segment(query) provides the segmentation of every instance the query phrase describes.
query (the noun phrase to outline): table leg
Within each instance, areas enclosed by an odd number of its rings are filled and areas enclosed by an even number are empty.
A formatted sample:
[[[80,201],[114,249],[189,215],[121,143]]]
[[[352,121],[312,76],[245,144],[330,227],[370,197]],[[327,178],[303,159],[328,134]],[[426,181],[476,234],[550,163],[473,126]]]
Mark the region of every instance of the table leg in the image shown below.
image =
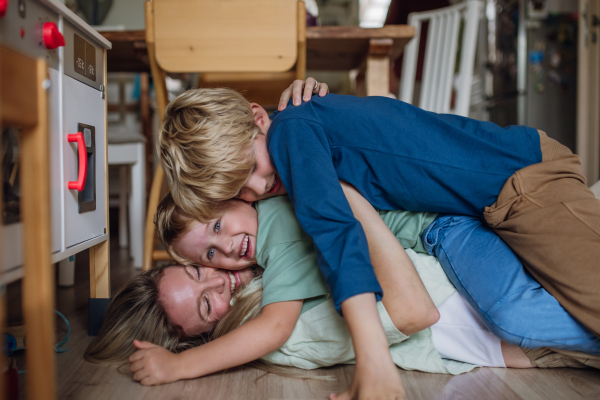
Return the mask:
[[[110,302],[110,247],[108,185],[108,157],[104,159],[105,181],[105,226],[106,240],[94,246],[89,249],[90,277],[90,296],[88,304],[89,320],[89,333],[91,337],[97,334],[104,319],[105,312]],[[105,126],[104,139],[104,148],[105,154],[108,154],[108,146],[106,138],[106,128]],[[104,117],[106,121],[107,107],[107,103],[105,100],[104,109]],[[104,71],[106,71],[106,49],[104,49]],[[106,72],[104,78],[104,82],[105,88],[107,81]]]
[[[129,165],[120,165],[119,167],[119,245],[121,248],[125,248],[129,246],[127,216],[129,184],[129,173],[130,169]]]
[[[145,180],[146,174],[145,169],[146,165],[145,156],[145,142],[136,144],[137,162],[131,165],[131,191],[129,199],[129,211],[130,249],[130,253],[133,257],[133,264],[135,268],[141,268],[143,263],[143,251],[145,208]]]
[[[105,312],[110,301],[110,276],[109,259],[110,255],[109,248],[109,241],[107,237],[107,240],[94,246],[89,249],[90,263],[90,285],[89,312],[89,332],[90,336],[96,336],[102,324]]]
[[[390,54],[394,40],[387,38],[382,39],[370,39],[369,44],[369,51],[366,63],[366,96],[388,96],[389,92]]]

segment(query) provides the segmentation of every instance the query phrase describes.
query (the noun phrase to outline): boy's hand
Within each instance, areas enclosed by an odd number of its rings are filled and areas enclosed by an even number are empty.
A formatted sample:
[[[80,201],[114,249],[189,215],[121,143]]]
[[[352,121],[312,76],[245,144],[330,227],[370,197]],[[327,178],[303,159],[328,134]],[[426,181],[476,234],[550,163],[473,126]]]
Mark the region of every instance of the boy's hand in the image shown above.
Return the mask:
[[[329,400],[360,400],[364,399],[399,400],[404,400],[406,397],[404,388],[397,369],[393,363],[387,362],[390,357],[389,352],[382,359],[370,353],[370,360],[357,361],[354,376],[350,388],[346,391],[340,394],[330,394]]]
[[[301,104],[302,101],[310,101],[312,94],[318,93],[321,98],[330,92],[327,83],[318,83],[315,78],[310,77],[305,80],[307,81],[299,80],[295,80],[282,94],[279,101],[278,110],[281,111],[285,109],[290,98],[293,98],[293,105],[297,106]]]
[[[129,360],[130,364],[130,371],[134,373],[133,378],[145,386],[159,385],[176,381],[182,378],[179,372],[179,360],[177,355],[160,346],[148,342],[135,340],[134,339],[133,344],[139,350],[130,356]]]

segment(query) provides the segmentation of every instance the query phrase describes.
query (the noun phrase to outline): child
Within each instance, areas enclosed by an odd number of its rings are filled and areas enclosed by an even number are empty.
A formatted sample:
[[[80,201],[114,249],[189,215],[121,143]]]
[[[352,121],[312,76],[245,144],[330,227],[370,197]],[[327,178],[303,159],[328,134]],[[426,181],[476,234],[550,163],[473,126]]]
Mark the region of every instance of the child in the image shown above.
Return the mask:
[[[216,98],[230,96],[230,92],[212,93],[197,91],[183,94],[167,108],[161,138],[161,156],[177,204],[206,220],[213,216],[219,202],[235,194],[248,202],[288,192],[301,225],[315,242],[321,267],[339,310],[344,301],[359,293],[376,293],[379,299],[381,290],[372,272],[362,230],[350,211],[337,184],[338,179],[350,182],[375,208],[452,213],[483,217],[490,227],[512,248],[535,278],[573,315],[598,336],[600,332],[600,267],[600,203],[586,186],[578,157],[544,133],[528,127],[499,127],[494,124],[451,115],[434,114],[393,99],[328,95],[275,114],[272,122],[260,105],[237,102],[240,108],[252,113],[253,118],[243,130],[245,139],[243,148],[222,157],[210,166],[201,159],[213,151],[213,146],[198,139],[184,148],[179,123],[182,114],[201,108],[201,103]],[[205,123],[228,125],[233,113],[224,110],[206,116]],[[238,176],[236,180],[224,181],[211,172],[223,168]],[[225,143],[233,143],[222,128],[215,127],[213,134]],[[196,183],[185,177],[200,170],[204,180]],[[208,134],[197,128],[197,138],[206,138]],[[353,279],[356,274],[365,278],[359,282]],[[202,199],[192,206],[190,198]]]

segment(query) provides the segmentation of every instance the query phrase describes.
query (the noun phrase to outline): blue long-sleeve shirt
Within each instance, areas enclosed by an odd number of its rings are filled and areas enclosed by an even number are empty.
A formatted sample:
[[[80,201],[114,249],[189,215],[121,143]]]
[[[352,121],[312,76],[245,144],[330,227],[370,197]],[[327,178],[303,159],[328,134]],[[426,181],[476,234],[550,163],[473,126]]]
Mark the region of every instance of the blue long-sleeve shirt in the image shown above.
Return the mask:
[[[355,219],[338,181],[343,180],[354,186],[376,209],[438,212],[480,216],[484,208],[493,204],[506,180],[517,170],[541,161],[539,135],[535,129],[521,126],[500,127],[494,124],[457,116],[431,113],[400,101],[382,97],[361,98],[331,94],[324,97],[313,96],[311,101],[296,107],[290,105],[282,112],[274,114],[267,138],[269,155],[292,201],[300,224],[315,242],[318,261],[332,294],[338,312],[343,301],[357,294],[372,292],[380,299],[382,292],[371,265],[366,239],[360,223]]]

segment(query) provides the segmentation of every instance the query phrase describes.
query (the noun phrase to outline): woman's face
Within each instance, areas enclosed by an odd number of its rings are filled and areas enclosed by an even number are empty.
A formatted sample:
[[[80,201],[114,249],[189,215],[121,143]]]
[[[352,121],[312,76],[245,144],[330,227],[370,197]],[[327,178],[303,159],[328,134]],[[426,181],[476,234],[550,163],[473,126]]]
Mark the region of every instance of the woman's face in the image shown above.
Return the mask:
[[[236,200],[230,202],[222,217],[207,223],[201,223],[195,220],[191,222],[185,232],[173,242],[173,248],[180,255],[197,264],[230,270],[239,270],[250,266],[256,263],[256,239],[258,227],[257,212],[251,205],[242,201]]]
[[[242,284],[249,284],[255,276],[254,272],[249,268],[238,271],[229,271],[203,266],[173,266],[165,269],[158,286],[160,300],[171,323],[181,326],[186,335],[190,336],[212,331],[216,323],[226,315],[230,308],[230,300]]]

